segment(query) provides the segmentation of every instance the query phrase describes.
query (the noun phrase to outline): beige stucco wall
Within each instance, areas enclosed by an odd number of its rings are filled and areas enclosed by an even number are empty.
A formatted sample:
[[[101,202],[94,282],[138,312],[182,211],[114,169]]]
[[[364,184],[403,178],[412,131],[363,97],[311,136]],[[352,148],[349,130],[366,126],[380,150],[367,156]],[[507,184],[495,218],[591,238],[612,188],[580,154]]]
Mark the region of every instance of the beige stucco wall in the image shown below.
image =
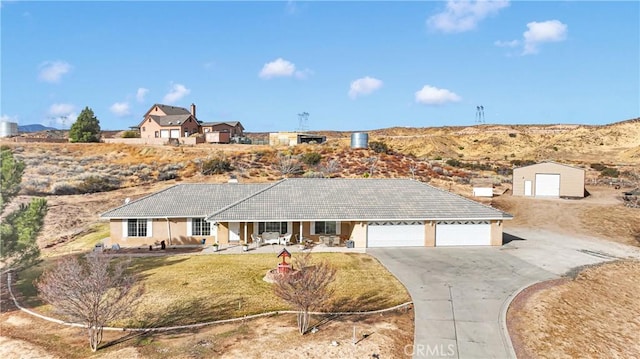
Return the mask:
[[[494,246],[501,246],[503,242],[503,221],[497,221],[493,220],[495,221],[491,221],[491,245]]]
[[[368,224],[365,222],[354,222],[353,227],[349,239],[354,241],[354,246],[357,248],[365,248],[367,241],[367,230]]]
[[[157,246],[164,240],[167,246],[176,245],[194,245],[201,244],[201,240],[204,238],[206,239],[205,243],[211,243],[215,242],[215,228],[210,236],[186,236],[187,219],[169,219],[169,222],[165,219],[152,219],[151,237],[123,237],[123,220],[118,219],[110,221],[110,245],[118,244],[122,247],[140,247],[152,245]]]
[[[218,239],[219,244],[228,244],[229,242],[229,230],[228,223],[226,222],[219,222],[217,231]]]
[[[425,240],[424,245],[427,247],[434,247],[435,245],[436,231],[435,221],[425,221]]]
[[[524,196],[525,186],[525,181],[532,181],[532,196],[536,196],[535,189],[536,186],[535,181],[536,174],[560,174],[560,196],[565,197],[584,197],[585,170],[549,162],[547,163],[541,163],[529,166],[517,168],[513,170],[512,192],[513,196]]]
[[[189,135],[195,133],[199,133],[199,124],[191,117],[187,120],[180,126],[165,126],[163,127],[153,120],[147,117],[144,122],[140,123],[140,138],[160,138],[160,130],[167,130],[169,131],[174,130],[179,130],[179,137],[181,138],[185,137],[185,131],[188,131]],[[158,136],[156,136],[156,132],[158,132]]]

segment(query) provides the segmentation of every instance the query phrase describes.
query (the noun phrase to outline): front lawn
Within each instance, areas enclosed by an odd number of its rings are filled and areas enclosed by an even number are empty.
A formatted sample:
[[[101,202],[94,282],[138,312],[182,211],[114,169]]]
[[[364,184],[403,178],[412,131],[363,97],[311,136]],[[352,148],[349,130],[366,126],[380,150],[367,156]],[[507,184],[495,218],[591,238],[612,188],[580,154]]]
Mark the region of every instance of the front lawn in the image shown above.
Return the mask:
[[[131,270],[139,273],[146,288],[146,292],[134,318],[122,323],[113,323],[118,325],[154,327],[196,323],[237,317],[269,311],[292,309],[272,293],[272,285],[262,280],[267,270],[275,268],[279,260],[272,254],[239,254],[235,255],[171,255],[160,257],[139,257],[133,259]],[[338,311],[365,311],[385,308],[411,300],[403,286],[376,260],[366,254],[346,253],[313,253],[314,260],[326,259],[338,268],[335,284],[335,297],[325,310]],[[40,265],[22,273],[16,287],[26,297],[21,301],[35,306],[36,310],[47,312],[48,308],[35,300],[32,282],[43,269]]]

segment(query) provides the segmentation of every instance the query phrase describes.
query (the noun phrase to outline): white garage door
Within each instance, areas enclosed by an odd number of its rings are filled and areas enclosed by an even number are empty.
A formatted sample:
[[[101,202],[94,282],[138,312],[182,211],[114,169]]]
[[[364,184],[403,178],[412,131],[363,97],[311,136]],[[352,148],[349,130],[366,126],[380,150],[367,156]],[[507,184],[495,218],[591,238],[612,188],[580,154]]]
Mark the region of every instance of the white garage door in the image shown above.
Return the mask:
[[[436,246],[463,246],[486,245],[491,245],[491,226],[489,221],[438,221],[436,224]]]
[[[180,136],[180,130],[171,130],[171,138],[179,138]]]
[[[560,193],[560,174],[536,174],[535,191],[535,196],[546,196],[559,197]]]
[[[170,134],[169,130],[161,130],[160,133],[160,137],[163,138],[169,138]]]
[[[369,222],[367,236],[368,240],[367,247],[396,247],[419,246],[424,246],[425,234],[425,229],[424,222],[418,221],[395,221],[391,222]]]

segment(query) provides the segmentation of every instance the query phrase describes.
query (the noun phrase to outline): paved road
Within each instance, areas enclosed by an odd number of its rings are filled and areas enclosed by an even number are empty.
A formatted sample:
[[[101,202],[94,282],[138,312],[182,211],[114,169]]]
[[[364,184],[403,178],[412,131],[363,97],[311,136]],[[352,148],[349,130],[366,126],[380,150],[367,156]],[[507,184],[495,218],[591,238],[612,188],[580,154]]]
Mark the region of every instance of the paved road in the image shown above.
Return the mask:
[[[589,239],[583,239],[546,232],[536,232],[529,230],[512,230],[516,237],[507,237],[514,240],[500,247],[432,248],[384,248],[368,249],[367,253],[376,257],[407,287],[414,302],[416,324],[414,346],[407,349],[407,353],[413,349],[414,358],[440,357],[445,358],[512,358],[511,348],[504,335],[503,314],[510,297],[519,289],[535,282],[556,278],[575,267],[629,256],[640,258],[640,249]]]

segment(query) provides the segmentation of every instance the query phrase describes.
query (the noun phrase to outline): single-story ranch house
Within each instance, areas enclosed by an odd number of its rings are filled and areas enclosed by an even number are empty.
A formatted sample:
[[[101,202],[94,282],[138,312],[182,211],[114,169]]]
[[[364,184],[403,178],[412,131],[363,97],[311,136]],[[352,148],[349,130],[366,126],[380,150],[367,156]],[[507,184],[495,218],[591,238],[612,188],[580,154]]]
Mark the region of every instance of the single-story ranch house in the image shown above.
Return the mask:
[[[318,241],[320,236],[339,236],[342,241],[352,240],[355,247],[493,245],[501,245],[503,221],[513,219],[509,214],[418,181],[407,179],[284,179],[274,183],[248,184],[233,183],[211,184],[179,184],[105,212],[100,217],[110,221],[110,242],[125,247],[156,245],[163,241],[170,246],[180,245],[218,242],[220,244],[251,242],[252,238],[264,232],[290,233],[299,241],[303,238]]]
[[[554,162],[548,161],[540,163],[513,169],[512,194],[516,196],[583,198],[585,195],[585,173],[584,169]]]

